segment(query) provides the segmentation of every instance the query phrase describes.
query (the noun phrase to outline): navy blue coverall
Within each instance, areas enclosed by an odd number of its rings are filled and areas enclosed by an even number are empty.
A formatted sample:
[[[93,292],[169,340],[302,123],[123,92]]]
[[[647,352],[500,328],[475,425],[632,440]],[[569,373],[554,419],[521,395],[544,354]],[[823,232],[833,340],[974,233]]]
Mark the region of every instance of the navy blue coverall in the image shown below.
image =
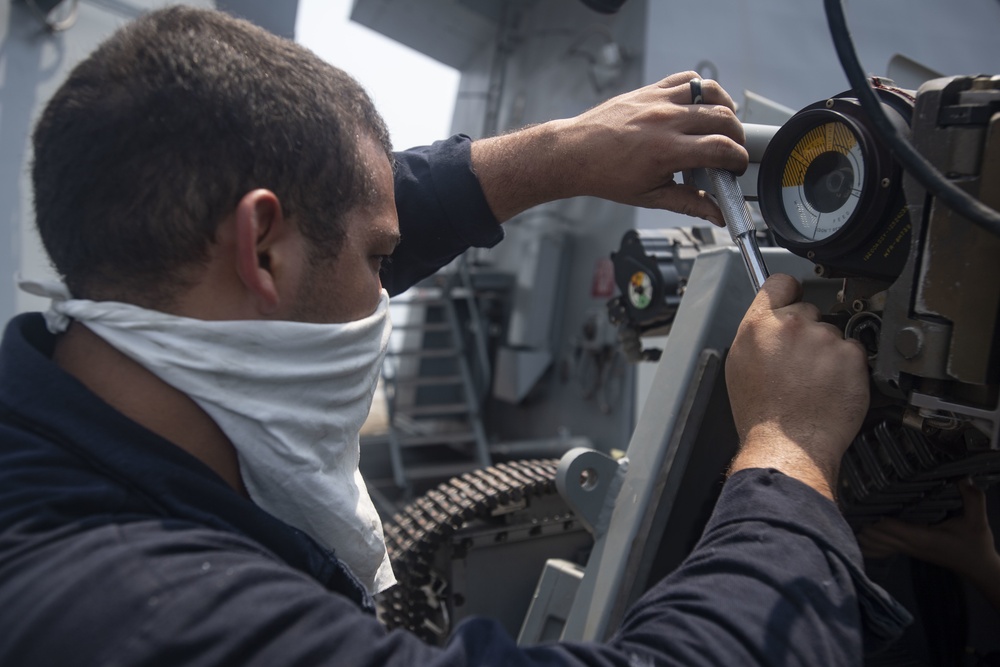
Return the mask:
[[[49,360],[55,341],[38,313],[17,316],[8,326],[0,351],[0,666],[219,665],[457,666],[468,665],[856,665],[862,661],[863,626],[871,638],[891,634],[893,602],[865,578],[854,537],[833,503],[806,486],[773,470],[745,470],[726,483],[703,538],[684,564],[645,595],[628,613],[620,630],[606,643],[567,643],[520,649],[497,623],[479,618],[464,622],[445,648],[429,647],[404,631],[386,632],[372,613],[372,602],[348,570],[308,536],[262,511],[191,455],[117,412]],[[468,139],[456,137],[427,148],[399,154],[396,177],[403,241],[384,280],[394,294],[445,264],[469,246],[490,246],[503,237],[471,169]]]

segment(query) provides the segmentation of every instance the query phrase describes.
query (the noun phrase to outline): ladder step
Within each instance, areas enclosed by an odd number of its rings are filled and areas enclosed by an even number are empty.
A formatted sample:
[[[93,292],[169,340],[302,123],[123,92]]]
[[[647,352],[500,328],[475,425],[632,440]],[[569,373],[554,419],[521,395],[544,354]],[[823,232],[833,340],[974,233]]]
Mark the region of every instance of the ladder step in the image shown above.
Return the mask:
[[[394,332],[399,331],[408,331],[417,330],[425,332],[451,332],[451,326],[447,323],[435,323],[413,322],[398,324],[393,324],[392,328]]]
[[[447,304],[449,299],[438,294],[432,295],[423,295],[401,296],[394,297],[389,303],[393,306],[442,306]]]
[[[455,462],[436,464],[429,464],[421,466],[407,466],[406,471],[406,477],[412,481],[419,481],[435,479],[440,479],[444,480],[459,476],[471,471],[484,467],[475,461],[467,461],[465,462]]]
[[[404,358],[410,358],[425,366],[420,360],[445,359],[456,366],[443,368],[433,367],[430,376],[405,372],[403,377],[385,377],[386,387],[393,402],[388,437],[394,484],[405,490],[413,480],[423,483],[445,479],[477,469],[488,463],[490,459],[478,407],[461,398],[474,389],[466,357],[465,335],[456,321],[458,307],[469,307],[469,329],[479,345],[473,352],[482,347],[481,337],[487,334],[476,316],[480,314],[476,301],[478,291],[463,283],[469,280],[464,273],[436,275],[423,281],[412,289],[392,299],[390,306],[426,307],[431,323],[398,318],[406,322],[395,327],[406,336],[411,332],[426,334],[424,346],[437,343],[438,347],[424,347],[409,341],[388,351],[390,370],[398,374]],[[441,399],[440,403],[399,407],[395,401],[400,397],[399,388],[410,388],[421,398]],[[426,396],[420,389],[424,387],[441,387],[446,394],[439,396]],[[435,318],[431,313],[438,313],[447,317]]]
[[[401,357],[401,356],[433,358],[455,357],[459,351],[455,348],[431,348],[429,349],[412,349],[390,350],[386,353],[391,356]]]
[[[463,402],[461,403],[435,404],[421,405],[401,408],[397,406],[395,410],[396,414],[401,414],[411,416],[440,416],[447,415],[464,414],[470,411],[468,403]]]
[[[474,442],[476,438],[475,433],[471,432],[448,432],[432,434],[412,435],[398,435],[397,439],[400,445],[404,447],[422,446],[429,445],[454,444]]]
[[[462,377],[455,375],[443,375],[439,376],[417,376],[401,378],[397,377],[388,379],[389,382],[397,386],[434,386],[457,385],[462,383]]]

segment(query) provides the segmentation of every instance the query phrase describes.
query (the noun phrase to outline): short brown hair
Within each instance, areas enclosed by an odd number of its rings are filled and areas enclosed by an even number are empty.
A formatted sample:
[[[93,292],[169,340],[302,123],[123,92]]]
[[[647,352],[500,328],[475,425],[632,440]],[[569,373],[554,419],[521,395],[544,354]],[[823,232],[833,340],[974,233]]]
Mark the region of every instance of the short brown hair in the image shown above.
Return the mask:
[[[334,257],[343,241],[342,216],[371,196],[370,173],[360,159],[360,138],[371,136],[392,156],[387,130],[368,95],[355,80],[299,45],[220,12],[181,6],[146,14],[118,31],[75,68],[48,104],[35,129],[32,173],[37,224],[45,249],[72,293],[79,298],[127,300],[151,307],[167,303],[177,294],[186,268],[205,262],[219,222],[232,212],[242,196],[257,187],[276,192],[286,216],[293,216],[313,248]]]

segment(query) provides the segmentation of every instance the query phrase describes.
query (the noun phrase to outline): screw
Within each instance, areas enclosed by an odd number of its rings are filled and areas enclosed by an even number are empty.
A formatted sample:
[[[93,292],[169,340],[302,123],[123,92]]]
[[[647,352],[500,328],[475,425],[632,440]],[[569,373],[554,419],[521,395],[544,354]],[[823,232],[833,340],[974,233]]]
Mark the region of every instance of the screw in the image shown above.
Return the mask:
[[[894,342],[897,351],[906,359],[912,359],[918,356],[922,352],[923,337],[922,332],[918,329],[914,327],[906,327],[897,332]]]

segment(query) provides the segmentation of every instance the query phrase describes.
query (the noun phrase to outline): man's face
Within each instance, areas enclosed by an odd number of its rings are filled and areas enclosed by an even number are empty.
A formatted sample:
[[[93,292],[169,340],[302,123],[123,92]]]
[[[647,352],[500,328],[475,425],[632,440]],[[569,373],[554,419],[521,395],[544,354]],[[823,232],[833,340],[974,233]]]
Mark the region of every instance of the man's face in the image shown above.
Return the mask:
[[[359,206],[344,217],[345,237],[341,249],[334,259],[325,259],[312,262],[304,274],[292,316],[293,320],[322,323],[342,323],[361,319],[373,313],[379,302],[382,287],[379,274],[382,264],[394,250],[399,241],[399,230],[394,199],[394,183],[390,162],[381,148],[374,140],[364,140],[362,147],[362,154],[371,173],[376,195],[372,204]]]

